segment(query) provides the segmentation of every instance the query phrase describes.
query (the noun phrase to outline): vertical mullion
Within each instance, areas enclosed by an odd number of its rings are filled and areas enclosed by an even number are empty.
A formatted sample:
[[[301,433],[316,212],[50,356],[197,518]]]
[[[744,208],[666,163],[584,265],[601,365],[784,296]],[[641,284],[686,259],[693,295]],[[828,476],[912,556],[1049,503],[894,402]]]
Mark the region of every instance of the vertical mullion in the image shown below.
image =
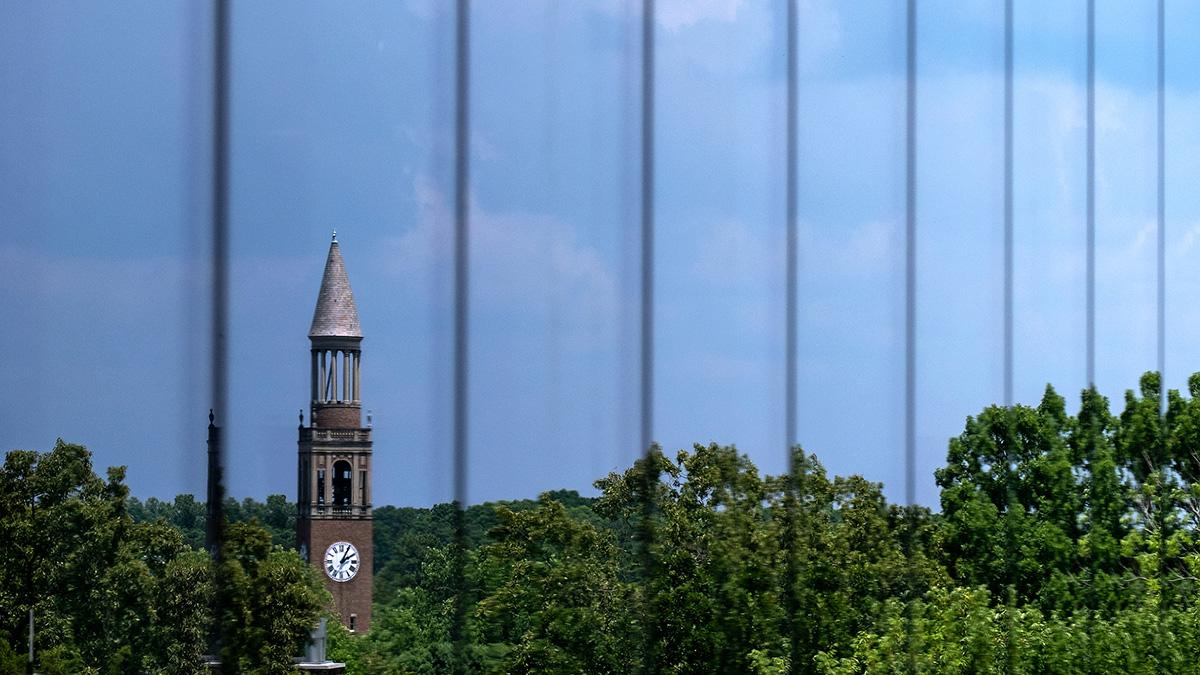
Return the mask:
[[[1004,315],[1004,405],[1009,406],[1013,405],[1014,353],[1013,319],[1014,313],[1014,238],[1013,205],[1013,0],[1005,0],[1004,57],[1005,63],[1004,116]]]
[[[785,414],[785,436],[788,458],[797,442],[797,350],[798,242],[797,223],[798,201],[797,193],[798,169],[798,130],[797,107],[798,92],[797,35],[797,9],[796,0],[788,0],[787,23],[787,80],[786,221],[786,335]]]
[[[1158,0],[1157,7],[1157,196],[1157,366],[1160,376],[1160,412],[1165,413],[1167,401],[1166,392],[1165,353],[1166,294],[1165,269],[1166,264],[1165,253],[1166,224],[1165,219],[1165,0]]]
[[[1004,101],[1004,367],[1004,405],[1010,407],[1014,404],[1013,387],[1014,354],[1013,343],[1013,267],[1014,250],[1013,229],[1013,46],[1013,0],[1005,0],[1004,50],[1005,70]],[[1016,650],[1011,621],[1008,621],[1005,644],[1009,663],[1013,662]],[[1006,528],[1007,540],[1004,555],[1006,572],[1011,570],[1010,558],[1015,547],[1011,528]],[[1009,613],[1015,610],[1016,595],[1010,574],[1006,600]],[[1007,484],[1008,504],[1015,502],[1014,486],[1010,480]],[[1005,470],[1013,463],[1010,456],[1005,459]]]
[[[465,626],[468,599],[465,578],[466,535],[465,514],[467,496],[468,426],[468,393],[469,209],[469,36],[470,0],[458,0],[456,8],[455,63],[455,130],[454,285],[455,302],[454,317],[454,429],[453,486],[455,506],[454,521],[455,552],[452,561],[452,577],[455,587],[454,613],[451,630],[456,671],[465,672]]]
[[[641,103],[642,118],[641,177],[641,354],[641,450],[647,453],[653,440],[654,328],[654,99],[654,0],[644,0],[642,22],[642,80]]]
[[[1086,360],[1087,382],[1089,387],[1095,386],[1095,0],[1087,0],[1087,109],[1086,134],[1086,299]]]
[[[641,607],[644,635],[642,672],[658,673],[658,654],[659,634],[655,598],[649,593],[657,574],[654,543],[655,498],[659,475],[651,456],[651,446],[653,442],[654,320],[654,109],[655,0],[643,0],[642,14],[641,135],[641,348],[640,356],[641,380],[641,449],[644,454],[641,490],[642,508],[640,533],[641,559],[645,588]]]
[[[454,486],[455,498],[461,505],[466,495],[465,467],[467,456],[467,400],[469,268],[469,218],[468,207],[469,153],[469,0],[458,0],[456,14],[456,98],[455,123],[455,244],[454,385]]]
[[[906,241],[905,316],[905,493],[906,504],[915,504],[915,489],[916,439],[915,435],[916,337],[916,134],[917,77],[916,48],[917,33],[916,0],[908,0],[906,16]]]
[[[785,357],[786,363],[785,386],[785,458],[789,480],[785,500],[785,549],[787,553],[785,598],[788,626],[791,663],[798,664],[800,660],[800,636],[797,623],[799,610],[796,585],[800,563],[796,543],[797,537],[796,488],[799,484],[797,473],[801,468],[794,455],[797,438],[798,393],[797,352],[798,240],[797,236],[798,190],[798,59],[797,49],[798,29],[797,0],[788,0],[786,35],[787,48],[786,197],[786,304]]]

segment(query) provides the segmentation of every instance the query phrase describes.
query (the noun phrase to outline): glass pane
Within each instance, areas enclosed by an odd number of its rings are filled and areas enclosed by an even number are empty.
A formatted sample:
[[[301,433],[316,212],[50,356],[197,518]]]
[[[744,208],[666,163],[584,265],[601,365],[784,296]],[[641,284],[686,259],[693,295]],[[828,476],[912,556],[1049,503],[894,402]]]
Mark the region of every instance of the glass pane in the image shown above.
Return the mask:
[[[469,502],[535,497],[544,490],[573,489],[592,495],[591,482],[615,470],[624,471],[638,455],[638,351],[640,231],[638,223],[639,63],[635,56],[641,15],[625,7],[599,8],[551,2],[476,3],[472,6],[470,318],[470,423]]]
[[[660,13],[657,62],[656,177],[655,437],[668,453],[700,443],[734,444],[752,456],[761,471],[783,473],[784,426],[785,152],[786,111],[783,8],[756,4],[725,15]]]
[[[1200,6],[1181,3],[1166,3],[1166,96],[1165,101],[1166,223],[1166,382],[1168,387],[1187,392],[1187,377],[1200,370],[1200,311],[1200,251],[1200,192],[1195,189],[1196,179],[1200,174],[1200,154],[1190,149],[1200,147],[1200,127],[1194,123],[1200,113],[1200,73],[1191,65],[1200,62],[1200,43],[1194,39],[1195,26],[1200,26]]]
[[[1113,401],[1122,399],[1125,389],[1137,389],[1139,378],[1143,372],[1157,369],[1157,146],[1156,142],[1157,40],[1157,7],[1152,3],[1129,3],[1104,1],[1096,6],[1096,386]]]
[[[862,474],[870,480],[884,482],[889,500],[904,499],[905,257],[905,13],[900,2],[884,8],[842,4],[836,13],[828,13],[823,5],[800,3],[799,122],[799,252],[798,437],[807,452],[817,454],[831,475]]]
[[[1067,2],[1047,3],[1020,1],[1014,3],[1014,398],[1016,402],[1036,406],[1049,382],[1066,398],[1069,410],[1078,408],[1078,392],[1086,386],[1086,4]]]
[[[0,353],[5,354],[6,385],[0,388],[0,448],[51,451],[56,437],[91,449],[95,471],[118,465],[128,466],[126,481],[136,496],[170,498],[179,493],[204,494],[204,474],[195,469],[203,456],[208,407],[209,328],[208,189],[210,82],[208,14],[181,3],[131,3],[115,7],[76,7],[7,3],[0,7],[0,189],[0,270]]]
[[[918,18],[919,41],[917,221],[917,500],[935,506],[939,499],[932,472],[945,464],[948,438],[961,434],[966,417],[1003,400],[1004,174],[1004,7],[997,2],[923,3]]]
[[[289,468],[296,459],[297,410],[309,425],[310,351],[308,336],[334,229],[363,331],[360,372],[361,426],[373,426],[374,503],[424,505],[451,500],[452,227],[453,10],[413,3],[368,3],[349,13],[335,6],[235,2],[232,23],[231,305],[229,459],[228,491],[235,496],[296,495],[295,475]],[[343,394],[342,359],[337,359],[335,398]]]

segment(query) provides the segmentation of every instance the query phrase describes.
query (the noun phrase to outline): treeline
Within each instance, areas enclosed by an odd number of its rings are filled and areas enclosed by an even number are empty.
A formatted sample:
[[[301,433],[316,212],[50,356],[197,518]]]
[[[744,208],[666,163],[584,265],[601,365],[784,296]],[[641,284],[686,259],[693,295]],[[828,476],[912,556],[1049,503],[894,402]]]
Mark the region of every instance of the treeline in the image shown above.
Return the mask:
[[[273,543],[271,531],[251,521],[228,525],[223,560],[218,566],[203,548],[203,506],[187,499],[177,500],[172,522],[153,516],[129,496],[122,467],[110,468],[105,479],[93,473],[90,454],[84,447],[58,441],[52,452],[10,451],[0,469],[0,525],[6,557],[0,568],[0,674],[25,674],[30,612],[35,620],[35,671],[44,675],[168,673],[203,673],[205,656],[217,656],[232,672],[287,673],[329,597],[312,570],[297,554]]]
[[[1095,390],[1082,391],[1078,413],[1068,414],[1065,400],[1049,386],[1039,406],[990,407],[968,419],[963,432],[949,443],[946,465],[936,472],[941,511],[888,504],[879,485],[857,476],[830,477],[814,456],[796,450],[790,476],[765,476],[733,447],[701,446],[669,456],[657,450],[627,470],[598,480],[595,500],[567,493],[545,494],[539,501],[473,507],[463,589],[466,594],[463,657],[474,672],[1003,673],[1200,673],[1200,376],[1191,377],[1188,396],[1173,391],[1162,402],[1157,374],[1146,374],[1117,414]],[[381,568],[373,630],[368,636],[337,635],[334,653],[356,672],[445,672],[453,666],[451,641],[456,593],[451,506],[378,511],[377,543]]]
[[[710,445],[668,456],[657,450],[625,471],[596,481],[601,496],[590,500],[572,492],[546,493],[539,500],[480,505],[467,509],[465,643],[458,652],[468,672],[611,673],[644,672],[785,672],[795,644],[812,668],[816,653],[851,641],[874,626],[884,602],[890,597],[917,597],[946,580],[945,572],[929,558],[935,528],[929,509],[888,506],[878,485],[859,478],[829,478],[814,457],[797,454],[800,480],[760,475],[752,463],[733,448]],[[375,543],[380,564],[372,632],[364,637],[336,633],[332,653],[355,673],[435,673],[452,671],[456,664],[451,639],[458,586],[453,563],[453,507],[444,505],[429,509],[379,509]]]
[[[1200,673],[1200,374],[1191,378],[1187,395],[1172,391],[1164,402],[1157,374],[1147,374],[1117,412],[1093,389],[1082,392],[1077,413],[1049,386],[1038,406],[986,407],[949,444],[945,465],[935,475],[940,491],[940,510],[888,504],[880,486],[859,476],[829,476],[815,457],[796,449],[788,476],[764,475],[735,448],[708,444],[669,455],[656,448],[624,472],[612,473],[594,483],[599,496],[588,498],[565,490],[538,499],[470,506],[462,515],[467,549],[456,551],[454,506],[375,509],[376,604],[371,633],[353,636],[336,626],[331,637],[331,657],[347,662],[349,673]],[[6,460],[3,517],[27,529],[15,529],[19,563],[0,570],[3,621],[9,644],[18,644],[23,610],[38,597],[38,613],[54,616],[48,645],[85,665],[130,659],[151,670],[173,653],[178,671],[196,654],[199,614],[177,610],[203,557],[186,543],[202,535],[203,507],[185,496],[170,502],[128,500],[118,473],[105,482],[78,468],[61,488],[36,488],[81,503],[44,516],[38,498],[27,523],[19,498],[11,498],[24,455]],[[294,510],[282,497],[228,504],[257,547],[244,560],[299,562],[291,546]],[[63,545],[59,577],[28,585],[26,555]],[[282,576],[247,576],[238,593],[271,593]],[[103,556],[59,519],[98,530]],[[33,464],[84,461],[72,445]],[[260,635],[261,614],[242,614],[244,634]],[[135,627],[158,639],[152,649],[134,638]],[[246,645],[245,665],[270,660]],[[78,578],[102,580],[80,592]],[[315,616],[304,603],[291,617]]]
[[[157,521],[168,523],[177,529],[188,546],[199,549],[204,547],[206,524],[206,504],[189,494],[175,496],[173,501],[167,502],[151,497],[142,502],[135,497],[129,497],[127,506],[129,514],[135,522],[151,523]],[[295,548],[296,530],[296,505],[283,495],[269,495],[265,503],[248,497],[240,501],[228,497],[224,502],[224,516],[230,523],[252,523],[266,530],[273,545],[291,549]]]

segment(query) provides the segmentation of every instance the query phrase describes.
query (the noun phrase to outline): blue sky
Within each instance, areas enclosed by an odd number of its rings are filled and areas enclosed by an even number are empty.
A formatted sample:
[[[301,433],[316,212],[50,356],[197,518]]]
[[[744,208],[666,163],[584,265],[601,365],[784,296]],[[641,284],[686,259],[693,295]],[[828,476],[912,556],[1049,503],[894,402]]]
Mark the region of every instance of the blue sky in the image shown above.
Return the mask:
[[[0,448],[48,448],[58,436],[90,446],[100,465],[126,464],[135,495],[202,494],[208,351],[209,16],[189,2],[146,2],[104,6],[7,3],[0,7],[0,334],[6,385],[0,388]],[[450,494],[452,18],[442,1],[360,3],[352,12],[335,3],[234,2],[232,126],[231,492],[242,497],[294,492],[295,424],[308,387],[307,332],[331,229],[337,228],[365,330],[363,395],[376,429],[375,497],[379,503],[430,504]],[[591,0],[584,2],[477,2],[472,20],[471,500],[526,497],[554,487],[580,488],[638,455],[639,2]],[[660,0],[658,17],[656,438],[670,450],[708,441],[737,444],[768,472],[783,470],[785,4],[750,0]],[[862,473],[902,497],[904,343],[904,20],[902,4],[800,0],[800,440],[835,473]],[[920,2],[918,73],[918,498],[937,503],[931,475],[966,416],[1002,398],[1003,13],[998,1]],[[1016,0],[1015,109],[1016,397],[1034,403],[1050,381],[1074,404],[1084,383],[1085,4]],[[1097,381],[1115,400],[1155,363],[1155,19],[1152,4],[1099,1],[1097,7]],[[1172,387],[1199,369],[1200,217],[1200,76],[1195,71],[1200,8],[1167,1],[1167,372]]]

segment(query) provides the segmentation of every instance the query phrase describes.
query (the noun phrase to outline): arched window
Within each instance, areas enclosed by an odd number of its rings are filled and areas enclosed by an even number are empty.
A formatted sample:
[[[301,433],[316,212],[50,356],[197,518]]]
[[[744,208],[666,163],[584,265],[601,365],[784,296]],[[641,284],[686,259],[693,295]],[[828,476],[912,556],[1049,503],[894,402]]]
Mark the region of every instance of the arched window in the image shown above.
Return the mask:
[[[339,460],[334,465],[334,471],[332,488],[333,494],[333,506],[349,506],[351,502],[351,481],[352,469],[350,463],[344,460]]]

